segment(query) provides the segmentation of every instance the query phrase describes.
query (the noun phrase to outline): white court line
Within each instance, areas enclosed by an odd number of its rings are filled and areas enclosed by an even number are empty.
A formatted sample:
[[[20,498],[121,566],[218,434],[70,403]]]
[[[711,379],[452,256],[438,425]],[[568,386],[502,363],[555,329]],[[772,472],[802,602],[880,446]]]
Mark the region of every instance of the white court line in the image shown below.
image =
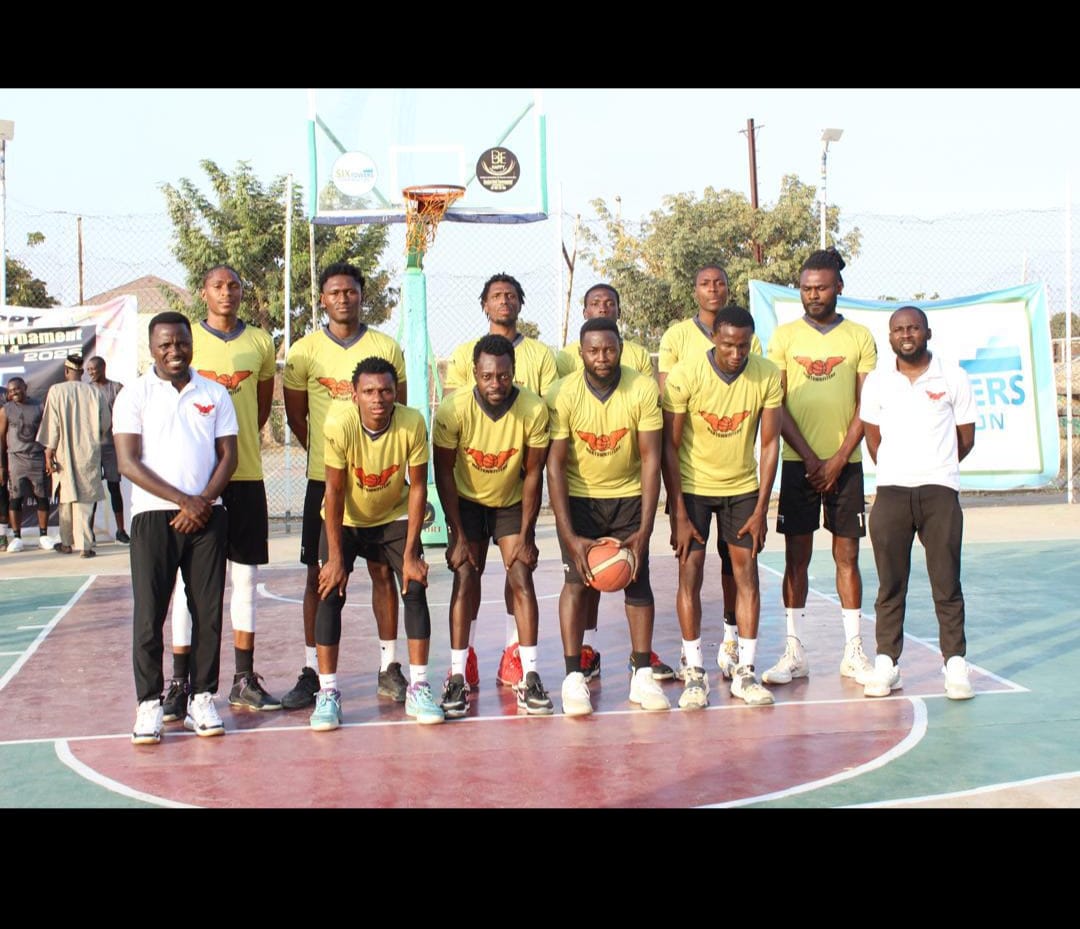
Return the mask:
[[[258,583],[257,592],[265,598],[287,603],[302,604],[304,600],[275,594],[268,591],[264,583]],[[558,593],[546,595],[537,595],[537,601],[556,599],[561,595]],[[428,601],[428,607],[450,607],[450,602],[436,602]],[[480,601],[481,606],[487,605],[504,604],[504,600],[484,600]],[[347,602],[346,607],[350,606],[362,608],[370,608],[369,604],[359,604]]]
[[[11,651],[9,652],[0,652],[0,657],[11,657],[20,655],[23,653],[20,651]]]
[[[917,803],[939,801],[971,797],[996,792],[1000,790],[1027,787],[1080,777],[1080,771],[1074,771],[1010,782],[1006,782],[958,791],[918,797],[899,798],[891,800],[849,805],[841,808],[857,809],[884,808],[906,803]]]
[[[880,768],[905,754],[917,745],[925,735],[928,727],[928,716],[925,704],[921,698],[904,698],[910,700],[914,713],[912,728],[902,741],[886,752],[869,762],[847,771],[771,793],[720,803],[703,805],[703,808],[729,808],[782,799],[842,782]]]
[[[36,624],[34,625],[24,625],[16,627],[16,631],[23,631],[47,628],[47,624]]]
[[[96,575],[90,575],[69,600],[57,613],[50,622],[43,627],[31,627],[43,629],[40,633],[0,679],[0,692],[34,653],[52,629],[76,603],[90,585],[96,579]]]
[[[164,807],[189,809],[198,807],[166,799],[137,790],[105,776],[76,759],[71,752],[66,740],[58,739],[55,743],[56,755],[61,762],[79,776],[111,792],[133,799]]]

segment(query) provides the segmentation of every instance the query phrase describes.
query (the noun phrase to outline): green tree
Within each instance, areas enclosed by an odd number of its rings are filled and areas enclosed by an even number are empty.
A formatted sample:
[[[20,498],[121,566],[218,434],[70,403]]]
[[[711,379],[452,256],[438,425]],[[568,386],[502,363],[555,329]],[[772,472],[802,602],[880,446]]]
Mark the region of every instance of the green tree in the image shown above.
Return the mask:
[[[6,280],[6,304],[39,308],[45,308],[58,305],[60,301],[49,295],[45,281],[35,277],[27,265],[17,259],[5,256]],[[45,242],[45,236],[39,232],[32,232],[27,235],[27,246],[32,247]]]
[[[716,263],[726,268],[733,303],[748,306],[750,279],[794,285],[802,262],[820,245],[820,222],[815,188],[803,184],[794,176],[784,177],[776,204],[754,210],[743,193],[707,187],[699,200],[692,192],[670,195],[642,223],[638,235],[632,234],[601,198],[592,203],[603,223],[606,242],[590,229],[583,230],[587,256],[595,269],[620,290],[622,320],[627,336],[655,349],[666,327],[694,312],[693,275],[702,265]],[[831,205],[827,211],[827,230],[846,260],[857,256],[862,236],[857,228],[839,238],[839,208]],[[756,261],[754,243],[761,246],[762,263]]]
[[[212,161],[206,159],[199,164],[207,176],[212,198],[186,177],[162,187],[173,228],[173,253],[187,271],[187,287],[195,296],[200,292],[205,271],[218,263],[234,266],[244,283],[245,295],[240,317],[269,331],[284,329],[284,258],[286,177],[280,176],[263,185],[247,161],[241,161],[230,175]],[[337,261],[348,261],[360,269],[365,279],[362,320],[372,325],[388,319],[399,294],[390,284],[389,272],[377,267],[387,239],[386,226],[315,226],[316,266],[320,268]],[[311,327],[311,265],[307,221],[302,208],[302,189],[293,183],[291,270],[291,338],[295,340]],[[172,296],[169,303],[196,319],[206,311],[198,296],[192,306],[183,306]]]

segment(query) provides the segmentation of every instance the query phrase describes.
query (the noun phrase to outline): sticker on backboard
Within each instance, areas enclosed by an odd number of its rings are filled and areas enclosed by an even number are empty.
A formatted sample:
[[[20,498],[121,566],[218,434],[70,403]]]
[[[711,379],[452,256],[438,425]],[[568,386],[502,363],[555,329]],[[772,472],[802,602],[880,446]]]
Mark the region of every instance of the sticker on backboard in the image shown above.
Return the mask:
[[[364,152],[350,151],[342,154],[335,160],[332,170],[332,180],[335,186],[347,196],[360,197],[372,191],[378,181],[377,168],[373,159]]]
[[[493,193],[502,193],[514,187],[520,176],[520,165],[518,159],[511,150],[501,147],[494,147],[485,151],[476,162],[476,178],[484,188]]]

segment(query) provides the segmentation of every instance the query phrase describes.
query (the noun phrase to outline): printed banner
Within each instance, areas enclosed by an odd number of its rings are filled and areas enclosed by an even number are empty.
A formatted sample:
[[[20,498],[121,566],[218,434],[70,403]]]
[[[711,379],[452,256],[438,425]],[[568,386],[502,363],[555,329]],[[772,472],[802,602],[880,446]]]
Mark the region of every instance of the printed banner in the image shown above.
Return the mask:
[[[39,309],[0,305],[0,388],[16,374],[26,380],[30,397],[42,402],[49,387],[63,380],[63,364],[67,354],[82,353],[84,360],[96,355],[105,359],[108,379],[125,383],[133,381],[137,375],[137,302],[134,296],[120,296],[103,304],[65,308]]]
[[[993,292],[947,300],[910,302],[926,312],[932,334],[929,348],[941,358],[958,362],[969,374],[978,411],[974,451],[961,464],[961,487],[970,490],[996,490],[1043,486],[1053,481],[1059,471],[1060,445],[1056,393],[1045,288],[1041,282]],[[750,307],[757,333],[765,351],[775,327],[805,315],[796,289],[757,281],[750,281]],[[905,303],[857,300],[841,296],[836,307],[844,316],[869,328],[878,347],[878,364],[892,364],[895,356],[889,345],[887,331],[889,315]],[[868,491],[874,489],[874,465],[863,446],[863,463]]]

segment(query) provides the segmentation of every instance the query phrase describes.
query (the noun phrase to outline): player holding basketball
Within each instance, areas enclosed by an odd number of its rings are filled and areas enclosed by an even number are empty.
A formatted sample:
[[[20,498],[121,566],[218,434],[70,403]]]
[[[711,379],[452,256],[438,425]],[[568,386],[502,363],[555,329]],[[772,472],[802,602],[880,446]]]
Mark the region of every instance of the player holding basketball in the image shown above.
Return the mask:
[[[405,713],[423,723],[442,723],[445,717],[426,680],[431,625],[425,591],[428,567],[423,559],[420,536],[427,499],[427,463],[429,458],[426,426],[420,411],[395,403],[396,371],[385,358],[369,357],[358,364],[353,375],[354,403],[334,405],[325,419],[325,498],[320,546],[319,601],[315,622],[320,686],[310,724],[315,731],[335,730],[343,720],[337,678],[342,609],[346,598],[346,584],[357,556],[380,566],[379,579],[388,569],[396,584],[373,583],[372,604],[381,640],[396,640],[397,596],[402,595],[412,683],[406,690]]]
[[[581,670],[588,681],[600,675],[601,655],[593,646],[593,636],[597,627],[599,599],[595,592],[586,587],[586,610]],[[608,318],[618,321],[620,314],[619,295],[615,287],[605,282],[590,287],[585,293],[583,315],[586,320],[596,318]],[[650,377],[654,376],[652,360],[648,350],[640,344],[623,340],[621,364]],[[556,356],[557,375],[560,379],[582,368],[580,341],[574,341],[563,348]],[[675,672],[652,652],[650,665],[657,680],[671,679]]]
[[[729,286],[725,269],[715,263],[699,268],[694,277],[694,297],[699,309],[694,316],[671,325],[665,332],[660,343],[658,355],[659,382],[662,393],[668,375],[678,361],[710,352],[714,349],[713,330],[717,312],[728,304]],[[717,657],[717,664],[724,677],[730,679],[738,662],[738,639],[735,612],[736,595],[732,564],[724,538],[718,523],[717,550],[721,560],[721,577],[723,597],[724,638]],[[686,657],[681,655],[679,667],[674,676],[685,680]],[[761,355],[761,346],[755,333],[751,340],[751,353]]]
[[[503,336],[511,342],[515,349],[514,383],[543,398],[556,377],[554,355],[548,347],[518,331],[517,324],[525,298],[521,284],[509,274],[497,273],[486,281],[480,296],[481,307],[489,323],[488,333]],[[496,676],[497,683],[515,688],[522,678],[522,665],[518,651],[517,623],[514,616],[513,599],[508,580],[503,592],[507,613],[505,647]],[[477,339],[458,345],[452,353],[447,365],[445,384],[446,396],[461,387],[473,387],[475,383],[473,354]],[[479,674],[474,645],[475,629],[470,629],[466,678],[471,687],[479,685]]]
[[[582,668],[582,639],[587,613],[594,615],[600,592],[585,585],[591,578],[587,557],[591,542],[604,536],[618,538],[634,555],[636,568],[630,585],[623,590],[631,640],[630,702],[648,710],[668,710],[670,703],[652,674],[651,660],[655,607],[649,576],[649,545],[659,496],[662,420],[659,393],[653,378],[621,365],[621,340],[615,320],[609,317],[589,318],[580,329],[580,356],[583,368],[558,381],[546,397],[551,423],[551,442],[547,470],[551,500],[566,574],[558,605],[567,676],[562,685],[563,712],[569,716],[592,713],[589,689]]]
[[[329,412],[337,405],[353,403],[352,377],[357,363],[372,355],[391,361],[397,375],[397,403],[407,403],[405,360],[398,342],[360,322],[363,282],[361,270],[348,263],[334,263],[325,268],[319,276],[320,304],[326,311],[330,322],[292,345],[284,373],[284,399],[288,425],[307,452],[307,484],[304,507],[300,560],[308,568],[303,605],[305,660],[295,688],[284,695],[281,702],[287,710],[312,706],[319,688],[315,624],[319,598],[319,547],[322,528],[321,510],[325,491],[323,428]],[[379,695],[404,703],[407,685],[396,656],[397,602],[394,598],[393,639],[380,639]],[[367,565],[373,586],[390,587],[395,583],[389,566],[369,560]]]
[[[738,663],[731,673],[730,695],[751,705],[771,705],[774,696],[758,682],[754,669],[760,608],[757,556],[765,544],[767,510],[778,461],[782,397],[780,373],[772,363],[750,351],[755,322],[745,309],[730,305],[715,313],[713,350],[676,363],[666,380],[663,398],[663,470],[674,526],[674,548],[679,561],[677,608],[687,666],[679,706],[686,709],[704,708],[708,703],[709,685],[701,650],[702,590],[705,549],[713,513],[729,550],[737,590],[735,611],[738,628]],[[760,427],[760,461],[755,472],[754,445]]]
[[[554,710],[537,670],[538,608],[532,574],[538,561],[535,531],[541,500],[542,475],[549,444],[549,417],[543,400],[529,389],[514,384],[515,347],[503,336],[490,334],[481,338],[473,348],[475,388],[451,394],[437,409],[433,433],[436,484],[448,526],[447,564],[454,573],[450,610],[451,668],[443,693],[442,705],[448,719],[466,715],[470,687],[466,677],[470,635],[479,610],[482,578],[491,539],[499,546],[512,598],[523,676],[515,688],[518,707],[530,714],[550,714]]]
[[[965,607],[960,578],[963,515],[958,498],[960,483],[959,464],[974,447],[976,410],[967,373],[956,364],[946,364],[926,348],[932,334],[924,311],[907,305],[893,313],[889,322],[889,343],[896,356],[895,365],[883,364],[869,374],[863,387],[861,409],[868,450],[877,467],[877,489],[869,527],[880,586],[875,604],[877,648],[874,671],[863,687],[866,696],[883,697],[902,686],[897,660],[901,655],[912,542],[917,532],[923,546],[939,628],[946,696],[955,700],[974,697],[966,662]]]
[[[768,356],[780,369],[784,391],[783,458],[777,530],[785,536],[785,568],[783,592],[787,629],[785,651],[777,663],[762,675],[765,682],[780,685],[810,674],[804,646],[804,622],[813,536],[824,508],[824,527],[833,534],[832,548],[845,640],[840,674],[863,684],[873,665],[864,653],[860,631],[862,585],[858,562],[859,539],[865,535],[865,507],[860,443],[864,432],[859,412],[862,383],[878,361],[874,339],[867,328],[844,318],[835,308],[843,287],[841,272],[846,263],[834,248],[811,253],[800,271],[800,294],[805,316],[777,328],[769,341]]]
[[[266,691],[254,667],[258,565],[269,562],[268,533],[268,508],[263,476],[260,433],[270,415],[277,355],[270,334],[239,319],[238,312],[243,299],[243,286],[238,273],[228,265],[216,265],[204,275],[201,296],[207,307],[207,318],[193,326],[193,367],[204,377],[222,385],[229,393],[239,424],[237,467],[221,497],[229,516],[228,525],[232,591],[229,610],[233,633],[235,672],[228,702],[235,707],[255,711],[280,710],[281,701]],[[192,627],[183,577],[177,577],[172,614],[173,675],[163,702],[165,721],[183,719],[190,690],[189,673]]]

